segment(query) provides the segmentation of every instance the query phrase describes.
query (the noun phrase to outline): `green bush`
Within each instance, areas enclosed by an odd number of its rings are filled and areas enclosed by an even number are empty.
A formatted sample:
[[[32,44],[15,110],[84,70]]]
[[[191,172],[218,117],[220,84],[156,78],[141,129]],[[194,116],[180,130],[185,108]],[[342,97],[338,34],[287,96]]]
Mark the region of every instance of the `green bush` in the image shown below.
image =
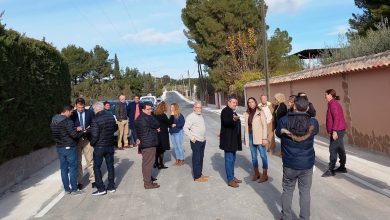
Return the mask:
[[[340,49],[338,50],[331,49],[325,50],[321,56],[321,60],[322,64],[328,64],[349,59],[359,57],[375,54],[389,50],[390,50],[390,27],[388,19],[383,19],[383,21],[376,25],[377,30],[368,29],[366,36],[357,36],[351,39],[348,43],[344,43],[340,42],[339,44]]]
[[[0,24],[0,119],[1,123],[0,130],[0,164],[9,159],[29,153],[36,149],[47,146],[52,143],[50,128],[51,117],[65,104],[69,103],[70,99],[70,77],[68,67],[58,51],[51,45],[45,42],[25,37],[17,32],[12,30],[7,30],[4,25]]]

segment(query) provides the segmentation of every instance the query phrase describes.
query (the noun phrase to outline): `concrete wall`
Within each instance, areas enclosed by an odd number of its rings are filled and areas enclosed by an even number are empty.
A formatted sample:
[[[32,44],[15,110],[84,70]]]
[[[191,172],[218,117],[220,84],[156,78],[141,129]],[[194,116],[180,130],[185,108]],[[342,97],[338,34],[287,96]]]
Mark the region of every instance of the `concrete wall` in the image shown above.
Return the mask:
[[[325,99],[325,90],[332,88],[335,89],[340,98],[340,102],[343,108],[348,125],[347,136],[346,140],[349,144],[390,155],[390,101],[386,99],[390,91],[390,67],[386,68],[325,76],[275,84],[270,84],[271,96],[278,92],[284,93],[287,97],[291,94],[296,94],[299,92],[306,92],[310,100],[317,110],[317,116],[320,126],[320,134],[327,137],[325,126],[327,103]],[[250,87],[245,89],[247,97],[254,96],[257,100],[265,90],[264,86]]]
[[[44,167],[48,164],[57,159],[56,147],[52,147],[48,148],[43,148],[33,152],[28,155],[22,156],[11,160],[6,162],[0,166],[0,172],[1,176],[0,181],[0,193],[4,192],[12,186],[26,179],[31,175]]]

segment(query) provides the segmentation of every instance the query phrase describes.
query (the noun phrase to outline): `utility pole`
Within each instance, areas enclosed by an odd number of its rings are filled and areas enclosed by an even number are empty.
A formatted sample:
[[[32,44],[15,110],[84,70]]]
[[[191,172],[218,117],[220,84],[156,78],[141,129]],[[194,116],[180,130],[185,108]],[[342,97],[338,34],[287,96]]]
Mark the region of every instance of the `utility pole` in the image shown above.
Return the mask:
[[[268,98],[269,101],[270,99],[270,90],[269,77],[268,62],[268,58],[267,39],[267,34],[265,18],[266,17],[265,10],[265,0],[261,0],[261,3],[260,8],[261,6],[262,22],[263,40],[263,47],[264,65],[265,80],[266,86],[266,94]]]
[[[190,79],[189,70],[187,71],[188,75],[188,85],[189,95],[191,98],[191,90]]]

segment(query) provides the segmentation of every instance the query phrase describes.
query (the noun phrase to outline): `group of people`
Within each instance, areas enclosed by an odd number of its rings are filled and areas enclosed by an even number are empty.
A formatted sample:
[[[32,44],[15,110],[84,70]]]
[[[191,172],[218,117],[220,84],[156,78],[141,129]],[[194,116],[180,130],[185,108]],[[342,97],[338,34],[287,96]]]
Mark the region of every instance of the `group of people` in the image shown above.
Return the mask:
[[[310,219],[310,191],[312,182],[313,168],[315,161],[314,138],[319,132],[319,125],[315,117],[317,112],[305,93],[290,96],[286,106],[284,93],[275,93],[273,103],[268,102],[265,95],[260,96],[261,103],[259,105],[254,97],[247,98],[247,109],[244,115],[244,144],[250,149],[254,171],[252,181],[264,182],[268,180],[268,170],[267,151],[275,151],[275,139],[274,134],[281,139],[281,150],[279,154],[282,158],[283,163],[282,198],[282,219],[292,219],[293,215],[291,207],[294,189],[298,180],[300,200],[300,219]],[[325,98],[328,104],[326,116],[326,126],[330,139],[329,151],[330,155],[329,167],[322,175],[322,177],[334,176],[336,172],[346,173],[346,157],[343,139],[347,125],[339,99],[334,89],[325,90]],[[236,112],[237,98],[230,97],[226,107],[221,111],[220,149],[224,150],[225,166],[228,185],[235,188],[243,181],[235,177],[234,172],[236,152],[242,150],[241,131],[241,125],[240,118]],[[261,175],[258,167],[257,152],[261,155],[263,171]],[[335,170],[338,155],[340,159],[340,166]]]
[[[160,187],[152,173],[153,167],[161,169],[167,168],[164,164],[164,152],[170,149],[170,143],[173,144],[176,160],[175,165],[184,165],[183,133],[189,137],[192,154],[193,181],[198,182],[207,182],[209,177],[202,174],[204,153],[206,144],[206,127],[202,112],[202,106],[200,102],[196,102],[193,106],[193,111],[185,118],[181,113],[178,103],[171,103],[169,112],[167,103],[161,102],[154,110],[151,103],[140,104],[138,95],[134,97],[134,102],[127,105],[125,101],[125,96],[121,95],[115,109],[115,118],[109,110],[109,103],[96,102],[92,107],[93,111],[85,109],[85,101],[81,98],[76,100],[76,109],[69,105],[64,106],[62,113],[54,116],[51,125],[61,165],[61,175],[65,191],[76,195],[82,187],[82,177],[81,156],[85,155],[90,181],[97,190],[93,195],[100,195],[115,191],[113,158],[114,150],[114,132],[119,129],[117,148],[129,147],[127,139],[126,129],[131,128],[131,147],[138,146],[138,151],[142,156],[142,172],[145,189],[155,189]],[[247,109],[243,116],[244,120],[244,135],[242,135],[240,116],[236,112],[238,101],[236,97],[230,97],[220,116],[221,124],[219,135],[220,141],[219,148],[224,151],[225,169],[228,186],[236,188],[243,181],[235,176],[234,171],[237,150],[241,152],[243,144],[250,149],[253,168],[252,181],[263,183],[268,180],[268,168],[267,151],[277,153],[282,157],[283,165],[283,178],[282,209],[283,219],[291,219],[292,215],[291,209],[292,197],[297,180],[300,193],[300,218],[309,220],[310,212],[310,191],[315,158],[314,147],[314,136],[318,134],[319,128],[318,122],[315,118],[316,110],[305,93],[290,96],[286,103],[284,94],[276,93],[274,103],[269,102],[266,95],[260,95],[260,104],[253,96],[247,99]],[[328,103],[328,108],[326,116],[326,127],[330,137],[330,156],[329,169],[321,176],[325,177],[332,176],[337,172],[347,172],[345,167],[346,159],[343,138],[347,125],[335,90],[330,89],[325,92],[325,97]],[[103,183],[100,168],[104,157],[108,169],[108,185],[106,189]],[[281,139],[281,147],[280,152],[275,152],[275,139],[274,134]],[[260,174],[257,151],[262,161],[262,170]],[[338,155],[340,159],[340,167],[334,169]]]
[[[84,156],[92,188],[98,188],[92,195],[101,195],[108,192],[116,192],[115,186],[114,153],[114,134],[117,129],[117,122],[113,116],[104,111],[104,105],[100,101],[94,104],[92,110],[85,108],[85,100],[79,97],[76,101],[76,109],[71,105],[66,105],[61,109],[61,113],[53,116],[51,124],[52,135],[57,147],[57,151],[60,163],[61,177],[65,191],[72,195],[79,195],[84,187],[83,182],[82,154]],[[107,188],[103,185],[101,169],[100,168],[104,157],[107,166],[108,174],[108,184]]]

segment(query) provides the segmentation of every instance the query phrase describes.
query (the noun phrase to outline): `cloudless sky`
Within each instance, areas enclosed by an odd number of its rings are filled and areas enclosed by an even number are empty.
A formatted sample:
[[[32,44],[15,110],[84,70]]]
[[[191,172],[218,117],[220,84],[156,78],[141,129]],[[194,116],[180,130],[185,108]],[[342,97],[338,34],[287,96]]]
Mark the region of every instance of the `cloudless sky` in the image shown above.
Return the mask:
[[[185,5],[185,0],[0,0],[0,11],[5,11],[1,21],[7,28],[11,28],[25,34],[29,37],[40,39],[44,38],[60,50],[70,44],[82,47],[88,51],[98,44],[108,50],[112,59],[116,53],[119,59],[121,68],[130,67],[136,67],[141,71],[150,72],[156,76],[168,75],[176,79],[187,76],[187,70],[192,77],[197,77],[193,51],[187,45],[187,41],[183,33],[185,27],[181,20],[181,10]],[[268,33],[269,37],[278,26],[282,30],[287,30],[293,39],[292,46],[292,53],[305,49],[321,48],[338,45],[338,35],[346,32],[349,26],[348,19],[352,17],[352,13],[361,13],[352,0],[265,0],[269,8],[266,21],[270,28]]]

